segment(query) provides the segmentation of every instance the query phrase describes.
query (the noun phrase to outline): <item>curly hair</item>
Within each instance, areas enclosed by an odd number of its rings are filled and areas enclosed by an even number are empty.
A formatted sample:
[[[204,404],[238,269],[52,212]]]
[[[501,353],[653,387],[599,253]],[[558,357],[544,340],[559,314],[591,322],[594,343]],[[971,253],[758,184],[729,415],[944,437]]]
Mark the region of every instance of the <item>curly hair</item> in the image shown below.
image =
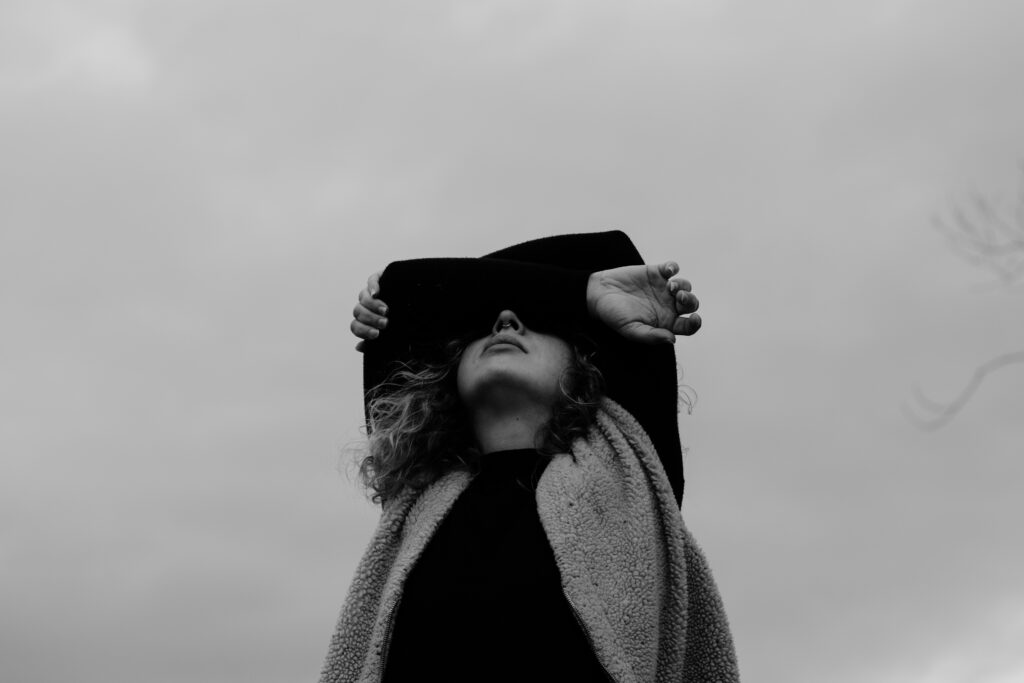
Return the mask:
[[[462,354],[471,339],[460,338],[446,344],[438,362],[419,361],[405,364],[393,371],[388,380],[368,392],[369,437],[358,470],[361,481],[375,503],[384,505],[404,489],[422,490],[448,472],[457,469],[475,473],[479,471],[482,454],[476,444],[468,412],[462,404],[457,388],[457,373]],[[574,439],[585,435],[595,420],[599,401],[605,390],[604,376],[592,361],[594,343],[582,332],[567,340],[572,350],[572,360],[558,381],[562,395],[553,408],[551,418],[541,430],[539,451],[548,456],[569,451]]]

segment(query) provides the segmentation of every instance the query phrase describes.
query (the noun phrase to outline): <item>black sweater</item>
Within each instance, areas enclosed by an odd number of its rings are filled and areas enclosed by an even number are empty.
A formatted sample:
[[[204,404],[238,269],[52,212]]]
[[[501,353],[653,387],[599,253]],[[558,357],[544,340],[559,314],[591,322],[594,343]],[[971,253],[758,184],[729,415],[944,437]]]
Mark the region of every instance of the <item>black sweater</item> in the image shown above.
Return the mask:
[[[556,561],[539,520],[534,489],[549,459],[535,450],[512,450],[487,454],[482,461],[482,469],[453,506],[407,578],[394,624],[384,682],[429,681],[580,681],[608,681],[562,591]]]

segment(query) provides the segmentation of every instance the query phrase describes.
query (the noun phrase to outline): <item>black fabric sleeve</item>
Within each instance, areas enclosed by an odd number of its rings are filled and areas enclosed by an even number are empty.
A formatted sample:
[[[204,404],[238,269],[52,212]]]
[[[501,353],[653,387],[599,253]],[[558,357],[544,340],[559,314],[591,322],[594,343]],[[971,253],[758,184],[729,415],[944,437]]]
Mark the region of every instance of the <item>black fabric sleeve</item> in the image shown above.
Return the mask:
[[[469,334],[487,335],[501,310],[511,309],[521,316],[528,327],[541,330],[578,328],[587,322],[586,293],[589,273],[550,266],[486,258],[466,259],[423,259],[394,262],[386,268],[380,279],[380,297],[389,307],[389,327],[385,332],[405,339],[415,345],[428,345]]]
[[[379,298],[389,306],[389,325],[377,339],[364,343],[364,387],[378,386],[400,363],[415,359],[440,359],[444,343],[456,337],[479,337],[488,334],[498,314],[505,309],[516,311],[527,327],[568,337],[572,331],[584,331],[599,347],[595,361],[605,377],[607,394],[632,414],[652,439],[673,489],[677,502],[681,504],[684,482],[678,430],[678,398],[673,345],[651,345],[629,341],[600,322],[590,318],[586,305],[586,291],[590,272],[493,258],[438,259],[434,258],[393,262],[381,275]]]

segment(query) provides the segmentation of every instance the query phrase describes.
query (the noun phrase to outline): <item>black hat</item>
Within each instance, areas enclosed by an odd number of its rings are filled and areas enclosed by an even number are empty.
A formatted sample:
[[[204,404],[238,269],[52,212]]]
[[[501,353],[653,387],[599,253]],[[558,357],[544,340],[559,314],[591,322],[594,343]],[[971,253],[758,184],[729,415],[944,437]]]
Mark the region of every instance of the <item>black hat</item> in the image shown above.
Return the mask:
[[[477,258],[433,258],[398,261],[389,264],[381,276],[379,298],[389,306],[388,326],[377,339],[364,343],[364,405],[369,429],[367,397],[404,361],[439,359],[444,343],[453,338],[487,335],[500,310],[511,309],[529,326],[567,336],[581,332],[596,344],[597,352],[593,360],[605,377],[607,395],[633,414],[647,431],[659,453],[678,500],[682,493],[682,465],[677,422],[678,402],[674,345],[632,342],[587,315],[585,300],[587,281],[592,272],[645,262],[627,235],[620,231],[561,235],[527,241]]]

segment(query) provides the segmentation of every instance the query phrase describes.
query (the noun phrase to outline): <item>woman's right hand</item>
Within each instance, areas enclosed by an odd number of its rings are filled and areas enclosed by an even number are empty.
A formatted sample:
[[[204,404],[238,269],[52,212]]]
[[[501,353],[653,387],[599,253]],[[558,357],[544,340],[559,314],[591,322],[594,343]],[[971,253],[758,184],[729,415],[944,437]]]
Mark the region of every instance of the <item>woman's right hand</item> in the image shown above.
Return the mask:
[[[377,338],[382,330],[387,326],[387,314],[388,308],[384,302],[376,298],[380,291],[379,280],[383,271],[378,271],[370,276],[367,281],[367,287],[359,292],[358,301],[353,311],[354,318],[350,325],[350,330],[354,335],[362,340],[371,340]],[[355,347],[357,351],[363,352],[364,341],[360,341]]]

